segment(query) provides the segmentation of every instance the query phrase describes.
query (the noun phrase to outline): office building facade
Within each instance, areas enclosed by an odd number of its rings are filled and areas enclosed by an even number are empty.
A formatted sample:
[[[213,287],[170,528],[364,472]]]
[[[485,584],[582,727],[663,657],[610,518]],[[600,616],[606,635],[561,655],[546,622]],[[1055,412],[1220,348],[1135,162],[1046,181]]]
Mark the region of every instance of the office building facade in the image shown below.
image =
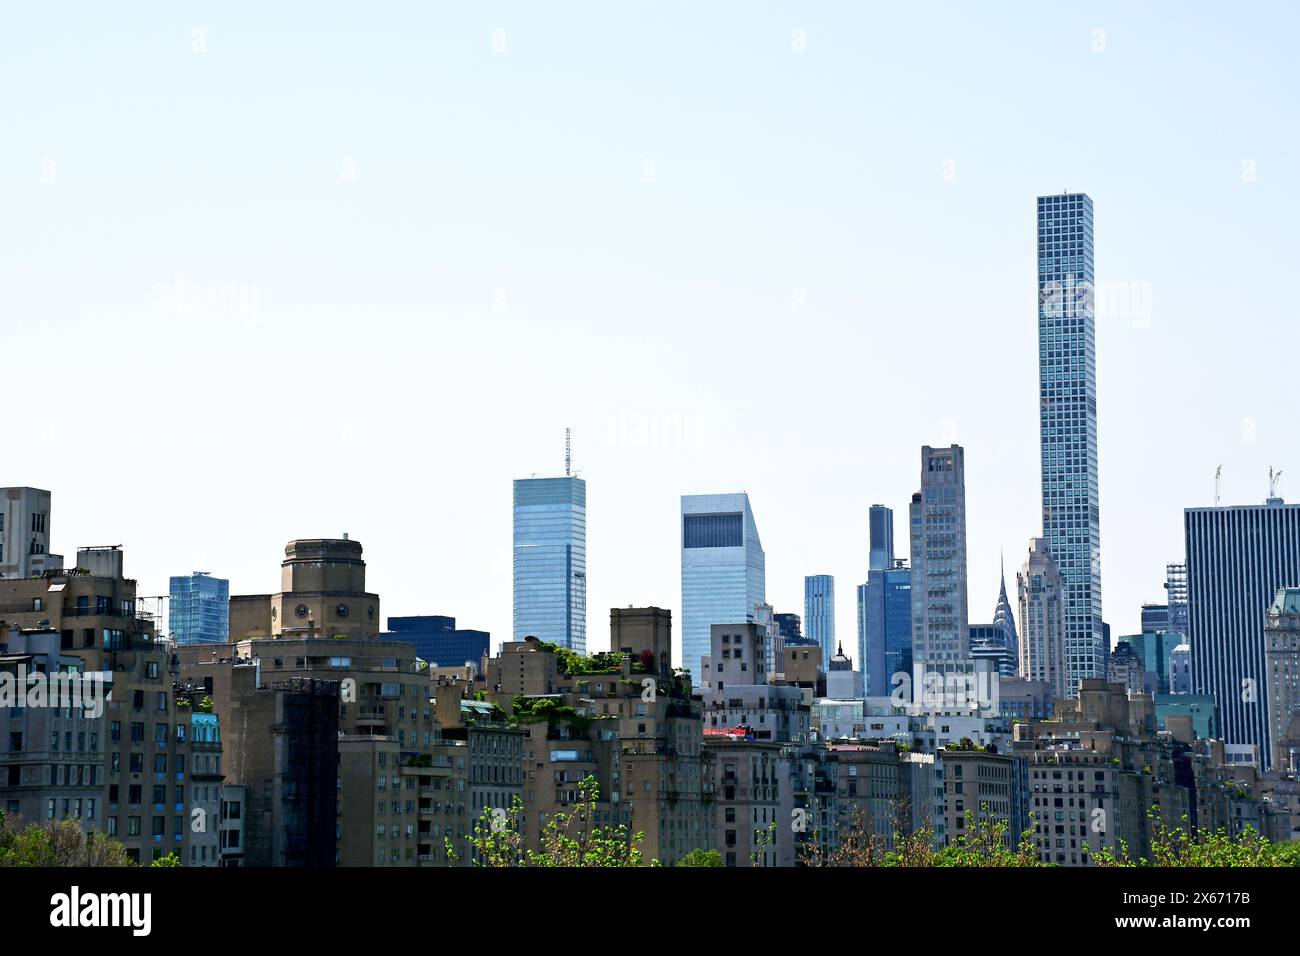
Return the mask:
[[[684,495],[681,500],[682,598],[681,665],[691,671],[695,684],[701,683],[701,662],[710,652],[711,628],[717,624],[735,624],[753,621],[756,606],[765,603],[765,558],[748,497],[745,493],[710,495]]]
[[[1300,505],[1286,505],[1280,498],[1270,498],[1264,505],[1185,509],[1192,694],[1211,694],[1217,702],[1224,741],[1229,748],[1252,748],[1263,769],[1271,762],[1271,737],[1266,702],[1265,626],[1267,613],[1279,589],[1300,583]]]
[[[198,570],[189,576],[174,576],[170,578],[169,631],[179,644],[226,643],[229,633],[229,581]]]
[[[905,559],[894,559],[891,567],[870,570],[868,582],[858,587],[859,653],[867,695],[884,696],[889,694],[894,683],[894,675],[901,673],[911,676],[913,667],[912,646],[912,573]]]
[[[414,646],[417,657],[433,666],[453,666],[469,663],[473,665],[476,673],[481,673],[482,659],[490,653],[490,632],[456,627],[456,618],[442,615],[419,615],[387,618],[388,630],[380,635],[381,639],[408,643]]]
[[[807,636],[821,647],[823,655],[823,666],[827,667],[836,650],[835,633],[835,612],[834,579],[831,575],[820,574],[805,576],[805,611],[804,620],[807,631]]]
[[[514,481],[513,566],[513,631],[516,642],[530,636],[582,653],[586,653],[587,600],[585,480],[572,476],[522,479]]]
[[[1093,254],[1093,203],[1086,194],[1065,194],[1038,198],[1039,380],[1043,535],[1064,579],[1068,695],[1075,696],[1081,678],[1104,675],[1107,648],[1103,630],[1100,560]]]
[[[964,455],[962,447],[955,445],[946,448],[922,447],[921,490],[913,496],[910,512],[911,523],[912,615],[914,665],[949,671],[969,659],[969,652]]]

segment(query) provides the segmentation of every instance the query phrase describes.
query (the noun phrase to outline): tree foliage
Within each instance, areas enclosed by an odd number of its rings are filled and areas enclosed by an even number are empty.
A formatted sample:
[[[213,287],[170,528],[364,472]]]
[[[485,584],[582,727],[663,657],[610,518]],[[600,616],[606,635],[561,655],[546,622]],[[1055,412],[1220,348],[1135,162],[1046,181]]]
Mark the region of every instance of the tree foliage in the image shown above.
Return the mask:
[[[594,776],[589,776],[579,783],[580,799],[571,810],[557,812],[546,821],[539,836],[540,850],[529,848],[524,826],[522,802],[516,796],[510,810],[503,812],[485,808],[468,841],[475,852],[475,864],[485,867],[572,867],[583,868],[634,867],[642,865],[642,852],[639,845],[644,839],[644,833],[632,834],[625,825],[603,826],[595,823],[600,787]],[[449,860],[457,862],[459,857],[449,839],[446,845]]]
[[[676,864],[677,867],[723,867],[722,854],[717,850],[694,849],[681,858]]]
[[[1102,867],[1265,867],[1294,866],[1300,864],[1300,843],[1273,843],[1249,826],[1235,837],[1222,827],[1213,831],[1201,829],[1192,834],[1188,817],[1183,815],[1180,826],[1170,827],[1163,820],[1157,806],[1147,812],[1152,823],[1151,857],[1132,858],[1127,841],[1121,840],[1118,852],[1108,847],[1100,849],[1094,856],[1095,864]]]
[[[84,832],[75,820],[69,819],[28,824],[22,828],[0,811],[0,867],[125,867],[134,865],[122,843],[102,834]]]

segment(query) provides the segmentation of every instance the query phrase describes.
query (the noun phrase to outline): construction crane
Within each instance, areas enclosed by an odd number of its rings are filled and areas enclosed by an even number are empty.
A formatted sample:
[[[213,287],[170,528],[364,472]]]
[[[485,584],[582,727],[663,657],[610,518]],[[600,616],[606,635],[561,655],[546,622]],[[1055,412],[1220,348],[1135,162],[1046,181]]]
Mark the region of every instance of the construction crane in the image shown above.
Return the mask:
[[[1276,492],[1277,485],[1282,475],[1282,470],[1276,470],[1270,465],[1269,472],[1269,498],[1277,498]]]

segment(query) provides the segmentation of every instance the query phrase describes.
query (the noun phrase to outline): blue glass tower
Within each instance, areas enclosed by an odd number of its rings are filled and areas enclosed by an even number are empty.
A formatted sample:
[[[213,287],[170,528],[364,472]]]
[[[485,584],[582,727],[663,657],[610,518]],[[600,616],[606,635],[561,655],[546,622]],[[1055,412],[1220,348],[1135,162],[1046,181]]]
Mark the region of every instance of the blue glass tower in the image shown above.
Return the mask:
[[[823,668],[829,670],[830,661],[836,652],[835,629],[834,580],[832,575],[805,575],[805,612],[804,621],[808,637],[821,647],[823,658]]]
[[[1093,203],[1086,194],[1065,194],[1037,198],[1037,231],[1039,303],[1040,417],[1043,534],[1063,576],[1065,596],[1066,694],[1076,698],[1081,678],[1104,676],[1107,649],[1103,626],[1100,566],[1098,467],[1094,305]]]
[[[563,477],[514,480],[513,499],[513,631],[516,642],[530,636],[586,654],[586,509],[585,480],[567,475]]]
[[[701,658],[710,654],[711,626],[717,624],[739,624],[753,621],[757,606],[765,602],[765,559],[747,494],[682,495],[682,598],[681,665],[690,670],[694,684],[701,684]]]
[[[170,577],[169,630],[179,644],[227,643],[229,631],[229,581],[211,576],[206,572],[196,572],[188,576],[174,576]]]
[[[905,560],[891,558],[892,567],[871,568],[867,582],[858,588],[859,612],[859,644],[867,696],[886,696],[891,694],[893,675],[901,673],[911,678],[913,669],[912,640],[912,573]]]

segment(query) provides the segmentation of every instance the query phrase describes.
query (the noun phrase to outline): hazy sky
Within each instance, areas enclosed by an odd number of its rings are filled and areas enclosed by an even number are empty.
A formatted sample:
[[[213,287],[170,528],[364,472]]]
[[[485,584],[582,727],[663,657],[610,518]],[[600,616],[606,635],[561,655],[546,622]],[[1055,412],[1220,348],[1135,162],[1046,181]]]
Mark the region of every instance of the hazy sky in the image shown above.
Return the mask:
[[[511,478],[562,472],[565,425],[588,488],[589,649],[607,647],[607,608],[635,603],[680,608],[679,494],[748,490],[766,553],[769,602],[801,614],[805,573],[836,575],[839,636],[856,644],[855,587],[866,575],[868,505],[892,505],[902,555],[922,443],[966,446],[971,620],[992,617],[1001,548],[1011,573],[1040,527],[1034,196],[1069,189],[1089,192],[1096,206],[1096,276],[1111,303],[1097,322],[1103,610],[1116,636],[1136,630],[1140,603],[1163,599],[1164,564],[1182,557],[1182,507],[1212,503],[1215,465],[1223,464],[1225,504],[1262,501],[1270,463],[1287,470],[1279,492],[1300,498],[1295,302],[1283,295],[1300,253],[1300,87],[1293,45],[1300,18],[1288,4],[502,3],[165,3],[7,4],[0,12],[0,272],[5,437],[0,483],[52,489],[54,550],[120,542],[143,594],[164,594],[168,575],[202,569],[231,578],[233,593],[274,591],[287,539],[348,534],[361,541],[384,614],[445,613],[506,638],[511,626]]]

